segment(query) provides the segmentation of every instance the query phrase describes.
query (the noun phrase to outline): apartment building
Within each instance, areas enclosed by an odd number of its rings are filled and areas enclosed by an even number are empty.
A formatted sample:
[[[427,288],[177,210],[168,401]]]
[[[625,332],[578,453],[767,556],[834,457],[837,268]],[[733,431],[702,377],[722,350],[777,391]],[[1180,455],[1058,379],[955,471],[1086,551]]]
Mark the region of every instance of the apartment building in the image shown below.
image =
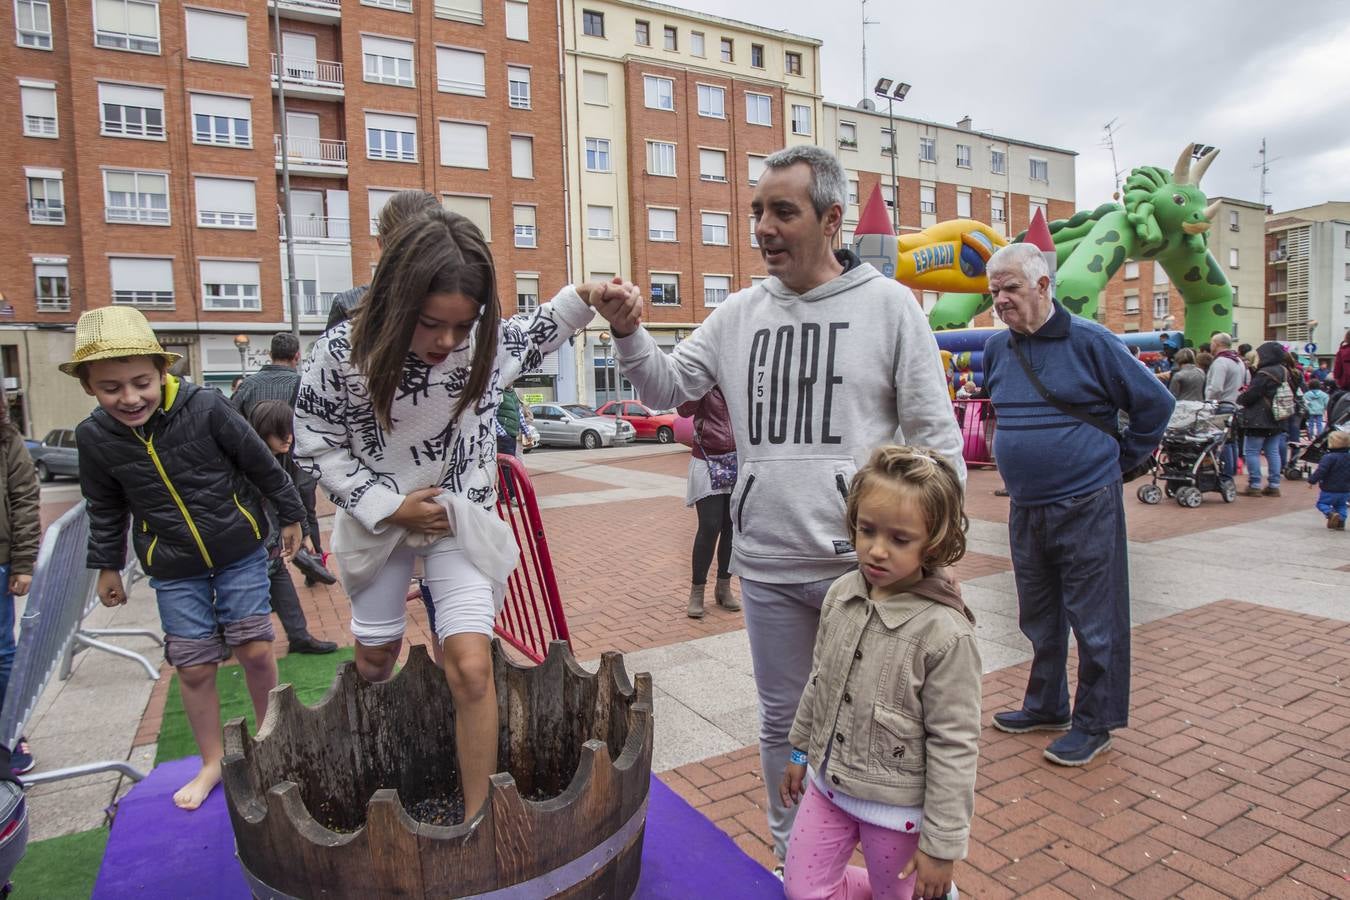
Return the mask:
[[[9,208],[0,253],[0,363],[27,433],[72,424],[88,411],[89,399],[54,367],[72,348],[71,326],[82,310],[112,302],[143,308],[167,347],[184,355],[183,373],[205,384],[225,383],[265,362],[271,333],[291,327],[285,292],[283,168],[289,180],[300,329],[309,341],[321,331],[333,294],[368,281],[378,255],[372,225],[388,195],[403,188],[425,188],[478,223],[491,243],[504,310],[530,309],[568,279],[566,221],[557,203],[564,192],[557,6],[524,0],[241,0],[72,0],[7,0],[3,7],[15,38],[0,51],[6,76],[0,80],[13,156],[0,175]],[[554,360],[528,387],[549,397],[575,368]]]
[[[869,100],[857,107],[825,102],[822,146],[835,149],[849,176],[849,199],[841,241],[851,242],[862,208],[878,183],[900,234],[914,232],[949,219],[970,218],[986,223],[1007,238],[1024,231],[1038,207],[1049,221],[1071,216],[1075,210],[1075,152],[975,130],[969,116],[949,125],[897,115]],[[939,294],[925,291],[921,297],[925,310],[931,309]],[[991,313],[977,317],[975,325],[993,325]]]
[[[1340,201],[1270,214],[1265,221],[1265,243],[1268,277],[1265,311],[1267,316],[1266,338],[1291,343],[1301,353],[1305,344],[1311,342],[1317,345],[1316,356],[1325,362],[1333,358],[1342,338],[1350,329],[1350,202]]]
[[[641,0],[569,0],[563,21],[565,108],[568,161],[568,215],[573,223],[572,268],[577,278],[606,278],[618,273],[640,284],[646,297],[645,321],[659,344],[671,348],[728,296],[765,274],[750,228],[750,201],[766,155],[789,144],[819,142],[822,125],[818,40]],[[584,396],[599,401],[633,392],[613,367],[602,320],[586,330],[577,378]]]

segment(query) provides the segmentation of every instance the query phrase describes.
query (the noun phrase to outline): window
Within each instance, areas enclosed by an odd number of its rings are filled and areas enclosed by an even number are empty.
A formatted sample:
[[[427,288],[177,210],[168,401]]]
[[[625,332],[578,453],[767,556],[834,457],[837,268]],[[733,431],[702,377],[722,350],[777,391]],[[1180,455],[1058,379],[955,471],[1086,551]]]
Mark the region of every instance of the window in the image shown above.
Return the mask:
[[[654,305],[678,305],[680,301],[679,296],[679,275],[672,273],[653,273],[651,275],[651,289],[649,294],[651,301]]]
[[[674,143],[654,141],[647,141],[647,173],[651,175],[675,177],[676,173],[675,153],[676,147]]]
[[[792,111],[792,133],[799,135],[809,135],[812,133],[811,114],[811,106],[793,104],[791,109]]]
[[[1350,229],[1345,234],[1345,239],[1344,243],[1346,249],[1350,249]]]
[[[761,69],[765,67],[764,56],[764,49],[763,45],[751,43],[750,62],[751,67]]]
[[[1124,311],[1126,315],[1138,314],[1140,311],[1140,303],[1138,294],[1133,292],[1127,292],[1124,296]]]
[[[649,240],[653,241],[672,242],[676,240],[676,210],[661,208],[648,208],[649,230]]]
[[[650,22],[642,20],[635,20],[635,43],[641,46],[650,46]]]
[[[895,190],[893,186],[889,184],[883,184],[881,187],[882,197],[887,209],[894,209],[896,201],[895,196]]]
[[[514,245],[519,248],[537,248],[536,217],[536,207],[531,205],[513,205]]]
[[[720,38],[720,57],[722,62],[731,64],[734,60],[734,43],[733,39],[727,38]]]
[[[600,12],[596,12],[587,10],[583,10],[583,33],[588,36],[605,37],[604,24],[604,14]]]
[[[858,179],[848,179],[848,204],[853,205],[857,205],[859,201],[859,184]]]
[[[368,209],[370,221],[370,232],[371,236],[377,236],[379,232],[378,225],[380,216],[385,205],[397,191],[378,189],[368,189]]]
[[[668,78],[646,75],[644,79],[644,103],[647,108],[670,110],[674,110],[673,93],[673,81]]]
[[[893,155],[896,151],[896,143],[894,130],[890,128],[880,128],[881,153],[884,155]]]
[[[1350,281],[1350,262],[1345,263],[1345,280]]]
[[[729,219],[728,214],[703,212],[701,216],[702,232],[702,243],[712,245],[728,245],[728,237]]]
[[[163,90],[110,84],[99,84],[101,115],[101,134],[108,136],[160,139],[164,139]]]
[[[1239,252],[1237,248],[1230,248],[1229,253],[1229,264],[1230,268],[1235,269],[1239,268]]]
[[[1006,151],[990,149],[990,170],[992,174],[1006,174]]]
[[[748,180],[750,185],[755,185],[763,174],[765,167],[765,155],[748,155]]]
[[[717,275],[704,275],[704,307],[715,307],[727,298],[730,290],[731,276]]]
[[[1136,261],[1127,261],[1124,265],[1123,279],[1128,280],[1139,279],[1139,263]]]
[[[610,143],[609,139],[586,138],[585,142],[586,150],[586,170],[593,172],[611,172]]]
[[[1043,201],[1034,201],[1029,201],[1029,220],[1034,217],[1038,210],[1041,214],[1043,219],[1048,223],[1049,221],[1047,204]]]
[[[539,306],[539,286],[538,277],[516,276],[516,288],[517,314],[536,312]]]
[[[519,109],[531,109],[531,72],[528,67],[508,66],[509,103],[512,108]]]
[[[251,135],[251,103],[248,99],[199,94],[192,94],[189,99],[193,117],[193,143],[247,148],[252,146]]]
[[[857,131],[856,124],[851,122],[839,122],[839,143],[842,148],[853,149],[857,149]]]
[[[36,287],[37,312],[60,312],[69,310],[70,302],[68,262],[60,258],[54,258],[50,261],[34,263],[34,272]]]
[[[937,212],[937,189],[927,185],[919,185],[919,212],[932,214]]]
[[[200,260],[204,309],[222,311],[261,311],[259,266],[258,262],[215,260]]]
[[[361,4],[381,8],[405,12],[412,12],[412,0],[360,0]]]
[[[1230,231],[1236,232],[1240,231],[1239,211],[1235,210],[1229,210],[1229,227]]]
[[[413,46],[410,42],[366,35],[361,37],[364,68],[364,80],[368,82],[410,87],[414,86],[413,63]]]
[[[17,42],[19,46],[40,49],[52,49],[51,13],[49,0],[15,0]]]
[[[1169,295],[1167,291],[1153,293],[1153,300],[1154,304],[1153,317],[1156,319],[1163,319],[1168,315],[1169,299]]]
[[[722,87],[700,84],[697,86],[698,108],[698,115],[706,117],[725,118],[725,92]]]
[[[925,162],[936,162],[937,157],[936,150],[936,139],[931,137],[920,137],[919,142],[919,160]]]
[[[1170,284],[1166,271],[1162,266],[1155,263],[1152,267],[1153,279],[1154,286],[1161,285],[1166,285]]]
[[[613,208],[608,206],[600,206],[588,205],[586,211],[587,237],[604,240],[611,240],[613,236]]]
[[[706,53],[705,48],[705,37],[704,33],[696,31],[690,31],[690,49],[691,55],[701,58],[705,57]]]
[[[442,195],[442,205],[446,210],[457,213],[466,217],[479,229],[486,241],[491,242],[491,217],[490,202],[489,198],[463,195],[448,195]]]
[[[190,58],[207,61],[247,66],[249,61],[248,50],[247,20],[244,16],[195,8],[186,8],[187,51]]]
[[[672,26],[664,26],[663,31],[663,45],[665,50],[670,51],[678,51],[678,32],[676,27]]]
[[[772,126],[771,96],[748,92],[746,94],[747,123],[757,125]]]
[[[206,177],[195,177],[195,184],[197,225],[201,227],[218,228],[256,229],[256,208],[255,185],[254,181]]]
[[[159,31],[159,6],[157,0],[95,0],[95,44],[99,47],[150,53],[158,53],[160,48]]]
[[[482,0],[434,0],[434,14],[439,17],[479,25],[483,24],[483,17]]]
[[[50,138],[59,137],[56,108],[57,98],[54,82],[30,82],[20,81],[21,106],[23,119],[23,134],[27,136]]]
[[[113,304],[160,308],[173,308],[174,302],[172,260],[159,258],[111,257],[109,261]]]
[[[489,165],[488,142],[488,129],[487,125],[443,121],[439,123],[440,151],[440,162],[443,166],[460,168],[487,169]]]
[[[970,218],[972,214],[971,209],[971,194],[960,190],[957,194],[957,218]]]
[[[963,144],[956,144],[956,166],[963,168],[971,168],[971,146]]]
[[[506,20],[506,35],[509,40],[529,41],[529,28],[528,17],[529,3],[517,0],[506,0],[505,6]]]
[[[533,168],[533,141],[531,136],[513,135],[511,139],[511,153],[512,177],[530,179],[534,177]]]
[[[1006,222],[1005,198],[1000,196],[991,197],[991,222]]]
[[[31,224],[54,224],[59,225],[65,223],[65,213],[63,187],[63,176],[61,170],[26,168],[28,199],[28,219]]]
[[[726,172],[726,151],[699,148],[700,164],[700,180],[722,182],[727,181]]]
[[[785,62],[785,70],[787,75],[802,75],[802,56],[800,52],[791,51],[787,51],[784,56]]]
[[[752,248],[758,248],[759,245],[756,233],[756,221],[753,215],[749,217],[749,243]]]
[[[583,98],[585,103],[599,105],[608,105],[608,83],[607,74],[599,72],[585,71],[583,75]]]
[[[1029,161],[1029,176],[1030,180],[1048,183],[1049,179],[1048,174],[1048,160],[1032,158]]]
[[[415,117],[388,115],[367,112],[365,116],[367,155],[368,159],[412,162],[416,161],[416,131],[417,121]]]
[[[167,175],[160,173],[111,170],[104,172],[105,200],[105,222],[169,225],[168,191]]]
[[[436,47],[437,67],[437,86],[439,91],[443,92],[476,96],[485,96],[485,55],[480,52],[442,47]]]

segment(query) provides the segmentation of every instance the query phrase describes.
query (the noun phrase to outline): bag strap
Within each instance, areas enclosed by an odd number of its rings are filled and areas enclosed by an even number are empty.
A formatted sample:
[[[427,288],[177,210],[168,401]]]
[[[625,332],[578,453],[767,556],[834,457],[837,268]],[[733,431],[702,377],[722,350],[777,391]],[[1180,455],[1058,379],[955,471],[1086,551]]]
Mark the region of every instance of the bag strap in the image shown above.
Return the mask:
[[[1045,401],[1064,414],[1097,428],[1114,439],[1120,439],[1117,430],[1109,427],[1099,419],[1058,398],[1046,388],[1035,373],[1025,357],[1015,333],[1010,332],[1010,345],[1024,373],[1034,388]]]

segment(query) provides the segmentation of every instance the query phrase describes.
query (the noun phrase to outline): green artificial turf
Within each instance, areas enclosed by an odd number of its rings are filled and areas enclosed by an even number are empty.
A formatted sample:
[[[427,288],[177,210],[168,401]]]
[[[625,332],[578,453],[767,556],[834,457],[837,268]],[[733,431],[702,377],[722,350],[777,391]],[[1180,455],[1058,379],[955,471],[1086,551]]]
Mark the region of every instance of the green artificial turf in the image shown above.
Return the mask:
[[[91,830],[28,844],[26,853],[11,875],[16,896],[36,898],[60,898],[66,900],[90,897],[105,850],[109,834],[108,828],[100,827]]]
[[[314,704],[327,692],[341,663],[353,658],[353,648],[341,648],[336,653],[323,655],[290,654],[278,661],[278,684],[287,683],[294,685],[298,699],[307,704]],[[170,684],[157,747],[156,764],[197,754],[198,750],[183,709],[179,680],[175,674]],[[247,717],[251,733],[256,733],[257,726],[241,668],[237,664],[220,667],[217,677],[217,689],[220,696],[222,723],[241,716]]]

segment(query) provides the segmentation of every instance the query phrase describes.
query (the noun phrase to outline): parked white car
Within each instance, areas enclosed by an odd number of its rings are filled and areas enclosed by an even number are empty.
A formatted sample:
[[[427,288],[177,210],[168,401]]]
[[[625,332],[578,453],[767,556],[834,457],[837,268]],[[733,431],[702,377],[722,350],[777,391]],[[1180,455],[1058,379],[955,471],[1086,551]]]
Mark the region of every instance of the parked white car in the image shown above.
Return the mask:
[[[573,447],[579,446],[586,449],[624,445],[635,441],[636,433],[632,426],[626,422],[612,418],[599,416],[592,408],[578,404],[540,404],[531,407],[540,443],[546,446]]]

